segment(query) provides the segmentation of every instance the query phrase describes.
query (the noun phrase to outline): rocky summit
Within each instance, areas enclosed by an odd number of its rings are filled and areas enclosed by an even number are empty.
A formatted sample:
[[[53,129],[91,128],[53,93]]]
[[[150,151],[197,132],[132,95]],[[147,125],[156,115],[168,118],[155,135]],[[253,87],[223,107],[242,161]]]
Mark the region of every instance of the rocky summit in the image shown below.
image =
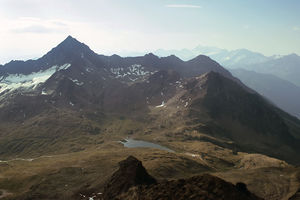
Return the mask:
[[[185,179],[157,182],[150,176],[148,174],[142,165],[142,163],[135,158],[131,156],[121,162],[119,170],[114,173],[104,193],[104,199],[146,200],[160,199],[165,200],[174,199],[178,200],[191,199],[195,200],[200,199],[209,199],[214,200],[223,199],[240,200],[238,199],[253,200],[259,200],[259,198],[249,192],[245,184],[241,183],[234,185],[214,176],[206,174]],[[131,173],[127,173],[129,169]]]
[[[128,191],[130,189],[129,188],[140,185],[147,185],[156,184],[156,181],[152,176],[151,177],[143,166],[141,161],[137,160],[134,156],[130,156],[125,160],[121,161],[119,164],[119,169],[112,176],[105,187],[103,197],[108,200],[109,199],[115,199],[118,195]]]
[[[246,86],[218,63],[207,56],[200,55],[188,61],[184,61],[175,56],[159,57],[151,53],[135,57],[105,56],[92,51],[88,46],[70,36],[39,59],[24,61],[12,61],[0,67],[0,198],[17,199],[136,199],[289,199],[299,190],[299,183],[300,124],[299,120],[280,109],[255,91]]]

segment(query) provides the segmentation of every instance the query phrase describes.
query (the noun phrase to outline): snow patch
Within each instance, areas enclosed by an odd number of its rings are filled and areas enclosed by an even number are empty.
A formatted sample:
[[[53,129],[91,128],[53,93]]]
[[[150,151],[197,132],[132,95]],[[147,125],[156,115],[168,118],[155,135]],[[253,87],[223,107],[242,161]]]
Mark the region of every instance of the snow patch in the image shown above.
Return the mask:
[[[41,95],[48,95],[47,92],[46,92],[43,90],[42,89]]]
[[[139,64],[133,64],[135,65],[131,65],[129,68],[129,72],[130,70],[131,74],[134,74],[139,76],[143,76],[149,74],[149,72],[147,71],[143,71],[145,70],[144,67],[143,67]]]
[[[76,84],[76,85],[81,86],[85,83],[81,82],[80,82],[76,79],[69,78],[70,80]]]
[[[137,78],[129,78],[129,80],[133,81],[133,82],[139,79]]]
[[[91,68],[86,68],[86,72],[90,72],[88,73],[92,72],[92,69]]]
[[[179,81],[174,82],[178,85],[179,85],[180,88],[183,88],[182,82],[180,81]]]
[[[189,153],[185,153],[185,154],[194,158],[198,158],[202,159],[200,155],[199,154]]]
[[[162,101],[161,105],[156,106],[156,108],[158,108],[165,107],[165,103],[166,102]]]
[[[50,68],[45,70],[41,70],[38,72],[34,72],[30,74],[26,75],[22,74],[10,74],[6,77],[2,77],[0,83],[0,93],[4,92],[5,91],[10,91],[15,90],[21,88],[31,89],[35,89],[36,88],[38,84],[43,83],[51,77],[55,72],[68,69],[71,65],[72,64],[67,63],[66,64],[59,66],[55,65]]]
[[[152,74],[152,72],[146,71],[144,67],[142,65],[138,64],[134,64],[128,67],[120,67],[110,68],[110,72],[114,75],[115,78],[123,78],[127,76],[131,76],[131,78],[128,78],[132,81],[135,81],[139,78],[134,78],[133,80],[132,76],[137,77],[141,77]]]

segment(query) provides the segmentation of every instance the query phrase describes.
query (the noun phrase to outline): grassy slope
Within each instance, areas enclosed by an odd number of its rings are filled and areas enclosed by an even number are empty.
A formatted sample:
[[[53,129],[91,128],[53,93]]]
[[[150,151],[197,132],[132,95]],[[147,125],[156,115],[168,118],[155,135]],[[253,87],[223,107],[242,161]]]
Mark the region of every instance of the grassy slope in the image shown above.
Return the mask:
[[[205,172],[215,173],[233,182],[238,180],[231,180],[229,176],[247,174],[249,169],[254,170],[242,180],[252,185],[249,189],[262,197],[274,197],[279,196],[283,198],[294,192],[295,187],[287,186],[286,182],[294,180],[292,175],[297,169],[292,168],[282,161],[258,155],[249,156],[245,153],[235,153],[234,148],[234,143],[227,138],[221,139],[220,134],[225,133],[205,112],[199,112],[196,118],[186,118],[188,112],[185,104],[188,98],[182,102],[180,94],[170,99],[164,108],[149,107],[150,114],[139,119],[130,116],[112,115],[108,116],[91,111],[57,110],[47,111],[20,124],[1,124],[0,130],[4,130],[5,134],[0,135],[0,151],[1,159],[12,159],[16,157],[31,158],[48,155],[53,157],[44,157],[31,161],[0,162],[0,189],[13,193],[12,198],[45,199],[75,199],[80,198],[80,194],[90,195],[94,192],[101,192],[105,181],[117,167],[117,163],[132,154],[142,161],[150,174],[159,179],[183,178]],[[126,137],[132,137],[161,144],[175,150],[176,154],[152,149],[127,149],[117,142]],[[269,189],[276,186],[276,190],[268,189],[263,194],[260,187],[255,187],[256,180]],[[285,169],[284,178],[280,177]],[[218,138],[213,137],[218,131]],[[275,176],[268,176],[269,171]]]
[[[144,148],[134,149],[123,148],[117,141],[103,143],[96,148],[74,153],[56,155],[52,157],[42,157],[32,161],[12,161],[0,164],[0,188],[14,194],[9,198],[16,199],[50,199],[80,199],[80,193],[91,197],[93,193],[102,192],[103,184],[118,167],[117,163],[131,154],[141,160],[151,175],[159,179],[170,179],[188,177],[206,172],[212,172],[225,179],[232,182],[242,181],[248,183],[251,191],[264,197],[268,196],[272,197],[284,196],[294,192],[295,188],[285,183],[294,180],[292,175],[297,169],[290,167],[282,161],[274,160],[265,157],[258,159],[259,155],[256,155],[250,159],[246,158],[248,154],[240,153],[234,156],[230,150],[221,148],[210,143],[197,141],[181,142],[170,142],[167,146],[176,148],[179,153],[171,153],[164,151]],[[250,169],[242,169],[246,166],[250,166]],[[262,186],[268,189],[261,190]],[[279,198],[268,198],[271,199],[281,199]]]

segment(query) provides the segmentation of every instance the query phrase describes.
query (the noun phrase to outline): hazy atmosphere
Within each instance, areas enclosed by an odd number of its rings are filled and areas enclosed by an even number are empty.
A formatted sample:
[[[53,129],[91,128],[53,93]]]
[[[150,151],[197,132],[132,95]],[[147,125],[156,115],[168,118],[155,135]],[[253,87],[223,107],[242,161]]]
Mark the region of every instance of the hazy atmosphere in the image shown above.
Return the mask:
[[[39,57],[63,40],[67,35],[71,35],[87,44],[99,54],[111,54],[123,51],[144,52],[153,51],[160,48],[167,49],[193,48],[199,45],[214,46],[231,50],[241,48],[245,48],[262,53],[266,55],[295,53],[300,54],[300,2],[296,0],[281,1],[277,0],[242,0],[230,0],[226,1],[212,0],[112,0],[108,1],[102,0],[67,0],[63,1],[57,0],[48,1],[40,0],[0,0],[0,63],[3,64],[13,59],[26,59]]]
[[[300,200],[300,0],[0,0],[0,200],[204,200]]]

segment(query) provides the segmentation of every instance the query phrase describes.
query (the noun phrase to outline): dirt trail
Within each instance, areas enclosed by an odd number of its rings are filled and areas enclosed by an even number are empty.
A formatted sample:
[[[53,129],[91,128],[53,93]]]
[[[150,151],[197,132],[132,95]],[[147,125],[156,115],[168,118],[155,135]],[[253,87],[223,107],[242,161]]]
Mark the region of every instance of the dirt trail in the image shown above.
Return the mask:
[[[23,158],[17,158],[9,160],[0,160],[0,163],[7,163],[17,161],[24,161],[31,162],[38,159],[45,158],[51,158],[55,156],[38,156],[40,157],[30,158],[25,158],[27,159]]]

